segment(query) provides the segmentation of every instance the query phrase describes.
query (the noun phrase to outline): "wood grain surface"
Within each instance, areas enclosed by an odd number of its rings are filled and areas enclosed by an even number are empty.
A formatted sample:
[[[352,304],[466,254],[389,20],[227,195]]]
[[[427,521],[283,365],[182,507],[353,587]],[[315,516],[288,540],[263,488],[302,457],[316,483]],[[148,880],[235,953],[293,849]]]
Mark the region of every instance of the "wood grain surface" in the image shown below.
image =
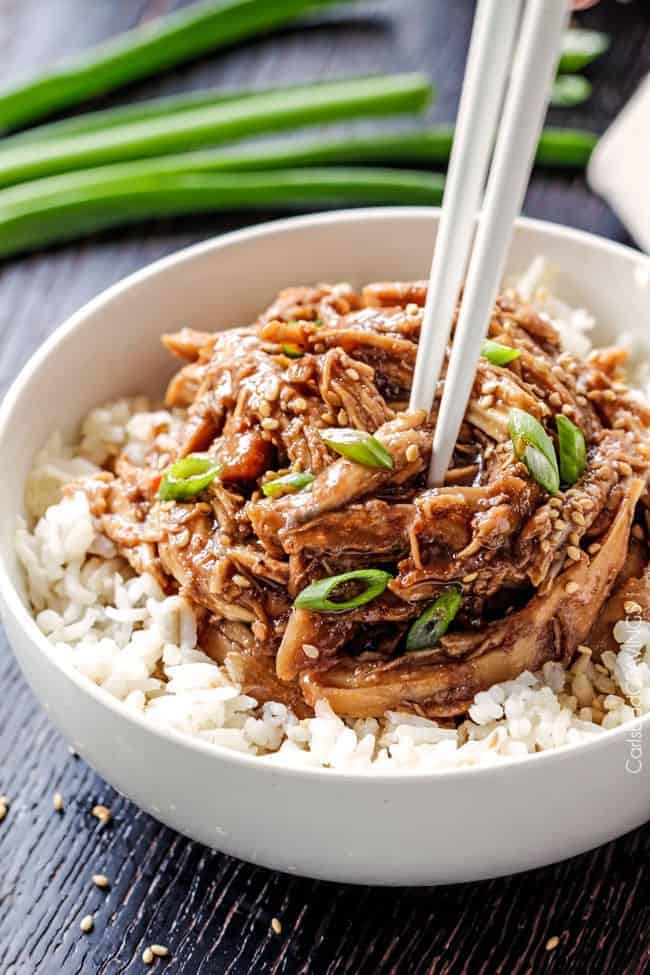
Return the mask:
[[[118,795],[68,749],[49,724],[23,680],[0,631],[0,683],[3,699],[0,739],[0,791],[11,799],[10,811],[0,826],[0,975],[46,973],[108,975],[146,971],[141,951],[153,941],[170,947],[170,958],[157,960],[152,970],[180,975],[271,973],[397,973],[443,975],[566,975],[639,975],[650,970],[650,826],[564,864],[502,880],[436,889],[355,888],[293,878],[252,867],[199,846],[163,827]],[[455,114],[473,9],[472,0],[376,0],[254,43],[248,43],[132,89],[131,98],[213,85],[264,85],[288,80],[397,69],[424,69],[432,75],[439,91],[431,119],[450,120]],[[51,330],[92,296],[128,273],[191,242],[267,217],[266,213],[153,223],[0,265],[0,394]],[[182,4],[169,0],[0,0],[0,84]],[[583,23],[606,28],[614,34],[611,52],[589,71],[595,86],[593,100],[573,112],[554,112],[553,122],[603,130],[650,68],[650,15],[647,3],[606,1],[582,17]],[[590,194],[582,176],[538,171],[526,201],[526,213],[626,240],[625,233],[605,204]],[[113,820],[104,828],[90,812],[98,801],[112,808]],[[92,886],[93,873],[106,873],[112,884],[107,892]],[[95,930],[82,935],[78,923],[87,912],[95,915]],[[64,812],[53,811],[54,791],[64,796]],[[270,928],[273,917],[283,924],[279,935]],[[551,951],[546,943],[555,936],[560,943]]]

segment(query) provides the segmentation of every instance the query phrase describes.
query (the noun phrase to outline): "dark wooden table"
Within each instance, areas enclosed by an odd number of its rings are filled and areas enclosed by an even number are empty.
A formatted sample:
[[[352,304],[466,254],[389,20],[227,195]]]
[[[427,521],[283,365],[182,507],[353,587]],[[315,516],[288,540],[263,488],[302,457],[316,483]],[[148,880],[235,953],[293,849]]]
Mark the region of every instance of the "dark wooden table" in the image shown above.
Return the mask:
[[[171,958],[155,963],[155,970],[188,975],[268,973],[487,973],[592,973],[636,975],[650,970],[650,826],[564,864],[502,880],[436,889],[380,889],[347,887],[293,878],[252,867],[206,849],[168,830],[119,796],[81,761],[74,759],[46,719],[23,680],[0,631],[0,683],[5,701],[0,728],[0,792],[10,796],[11,808],[0,828],[0,975],[144,972],[141,952],[152,941],[170,946]],[[430,72],[439,88],[433,119],[454,118],[473,9],[472,0],[383,0],[328,19],[328,27],[314,26],[243,46],[136,88],[134,98],[210,84],[260,85],[353,72],[419,68]],[[129,272],[187,244],[264,216],[260,214],[150,224],[0,266],[0,392],[54,327],[87,300]],[[65,53],[73,52],[180,4],[167,0],[0,0],[0,83]],[[615,34],[611,52],[591,71],[595,92],[590,104],[553,120],[603,130],[650,67],[650,12],[640,1],[624,5],[606,0],[582,19]],[[609,209],[589,192],[581,175],[536,173],[525,212],[625,240],[625,233]],[[90,810],[99,801],[113,811],[112,824],[103,829]],[[109,893],[92,886],[91,875],[100,871],[112,880]],[[78,927],[81,916],[95,912],[95,931],[84,936]],[[66,811],[54,813],[53,794],[60,789]],[[269,925],[274,916],[282,922],[279,936]],[[560,938],[554,951],[546,948],[552,937]]]

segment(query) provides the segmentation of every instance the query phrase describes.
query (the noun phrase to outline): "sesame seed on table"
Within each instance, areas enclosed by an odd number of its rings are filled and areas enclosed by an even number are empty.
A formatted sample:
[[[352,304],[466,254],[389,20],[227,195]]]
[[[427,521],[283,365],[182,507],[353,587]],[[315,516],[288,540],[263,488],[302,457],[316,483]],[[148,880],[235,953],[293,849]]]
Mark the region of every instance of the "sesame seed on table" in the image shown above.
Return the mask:
[[[427,975],[565,975],[639,975],[650,970],[650,825],[569,862],[513,877],[436,889],[350,887],[285,876],[229,858],[173,833],[119,795],[67,748],[24,683],[0,629],[0,680],[4,696],[0,741],[0,975],[129,975],[147,970],[185,975],[226,975],[384,973]],[[136,98],[213,85],[261,87],[300,79],[393,70],[425,70],[432,75],[439,93],[430,118],[448,122],[456,110],[473,8],[472,0],[364,0],[357,6],[319,18],[329,23],[248,43],[130,88]],[[56,325],[97,293],[129,273],[192,242],[277,215],[262,213],[161,221],[103,235],[0,265],[0,394]],[[0,0],[0,84],[183,4],[171,0]],[[581,16],[581,23],[611,32],[613,49],[589,71],[595,90],[591,101],[575,109],[552,112],[554,124],[603,130],[650,68],[650,12],[640,0],[627,4],[606,0]],[[611,210],[588,191],[583,175],[537,170],[526,199],[526,213],[630,242]],[[259,409],[270,431],[276,422],[268,402]],[[574,688],[591,700],[588,682],[576,679]],[[325,415],[326,424],[344,423],[340,412]],[[567,517],[579,526],[585,519],[576,508]]]

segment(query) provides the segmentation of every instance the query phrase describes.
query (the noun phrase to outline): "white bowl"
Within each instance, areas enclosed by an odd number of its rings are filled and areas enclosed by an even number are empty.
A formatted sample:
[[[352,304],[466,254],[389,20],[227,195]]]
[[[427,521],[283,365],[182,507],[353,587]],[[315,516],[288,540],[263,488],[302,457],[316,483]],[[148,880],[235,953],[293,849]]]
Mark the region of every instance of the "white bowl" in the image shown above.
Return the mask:
[[[16,517],[22,510],[23,483],[34,455],[54,429],[72,436],[82,416],[94,405],[123,394],[160,393],[172,366],[158,339],[160,334],[184,325],[212,329],[250,322],[282,286],[319,281],[425,278],[437,219],[436,211],[421,208],[365,210],[297,218],[223,236],[163,260],[109,289],[66,322],[33,358],[10,389],[0,413],[0,469],[4,474],[0,519],[0,605],[8,636],[28,681],[53,721],[69,742],[111,784],[159,820],[202,843],[257,864],[317,878],[360,883],[425,884],[477,880],[539,866],[588,850],[644,823],[650,816],[650,716],[634,726],[645,735],[647,756],[642,771],[631,759],[631,726],[604,733],[589,744],[501,762],[498,766],[433,773],[354,774],[323,769],[293,770],[155,728],[77,674],[66,670],[30,615],[13,542]],[[563,269],[563,291],[594,310],[604,327],[601,339],[623,329],[648,340],[650,292],[642,287],[646,259],[624,247],[560,227],[522,219],[512,247],[511,270],[521,270],[540,252]]]

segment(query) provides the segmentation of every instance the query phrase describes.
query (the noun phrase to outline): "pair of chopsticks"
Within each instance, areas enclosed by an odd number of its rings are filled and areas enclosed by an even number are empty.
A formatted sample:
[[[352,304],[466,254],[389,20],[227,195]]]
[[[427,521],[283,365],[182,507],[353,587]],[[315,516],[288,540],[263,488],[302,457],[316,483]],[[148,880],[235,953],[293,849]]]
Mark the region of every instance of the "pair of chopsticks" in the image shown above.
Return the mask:
[[[442,485],[450,462],[476,374],[476,369],[504,269],[514,221],[522,206],[560,52],[562,34],[568,20],[569,0],[479,0],[471,41],[422,326],[409,409],[431,411],[464,276],[465,284],[436,425],[428,480],[429,486]],[[485,186],[482,211],[474,239],[475,220]]]

